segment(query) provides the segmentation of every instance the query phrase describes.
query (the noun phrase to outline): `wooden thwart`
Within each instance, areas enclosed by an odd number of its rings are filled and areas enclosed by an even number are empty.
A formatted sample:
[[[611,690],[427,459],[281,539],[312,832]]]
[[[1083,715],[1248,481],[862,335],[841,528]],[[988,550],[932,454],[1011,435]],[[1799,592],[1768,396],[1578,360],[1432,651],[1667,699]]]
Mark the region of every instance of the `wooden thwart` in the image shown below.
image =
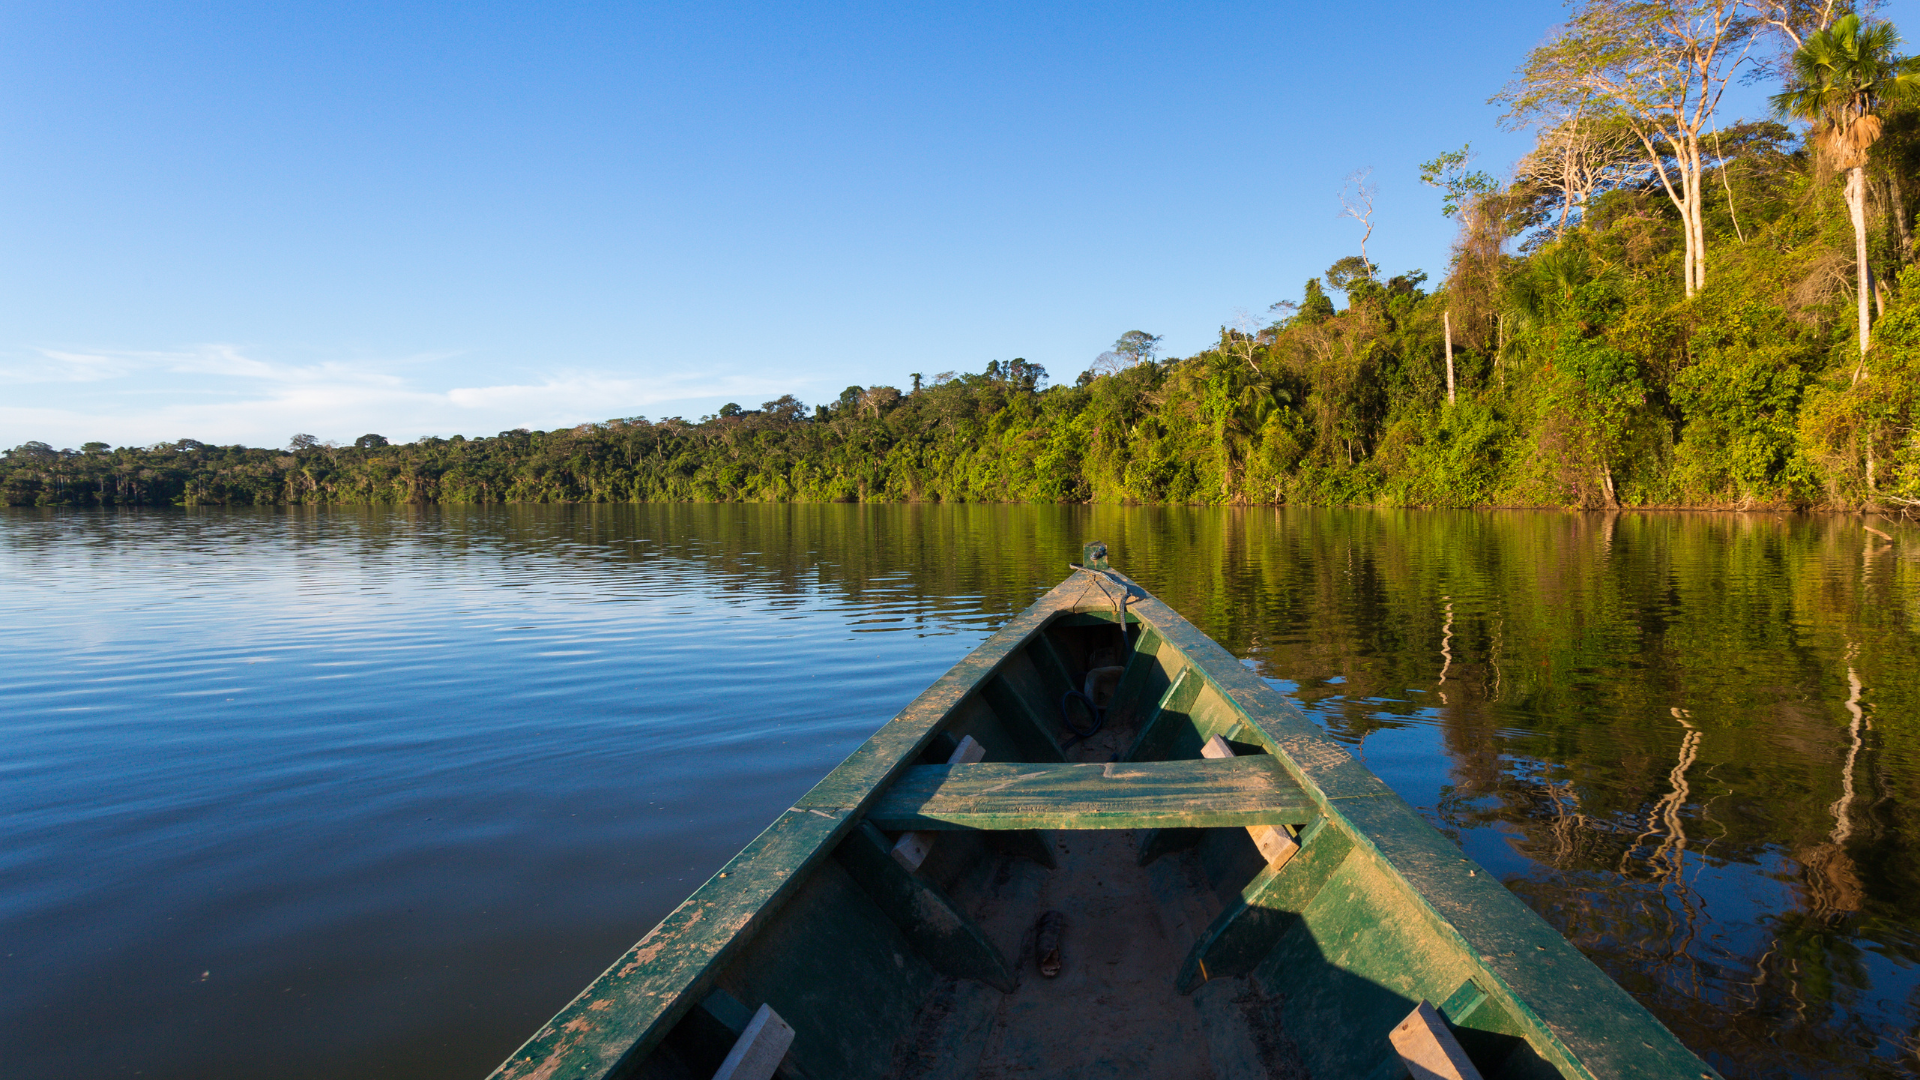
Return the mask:
[[[1424,1000],[1389,1034],[1390,1042],[1413,1080],[1481,1080],[1481,1076],[1431,1002]]]
[[[871,806],[867,820],[887,831],[958,829],[1114,829],[1298,825],[1314,820],[1318,809],[1272,756],[1256,755],[1223,761],[1192,760],[1121,763],[995,763],[912,767]]]

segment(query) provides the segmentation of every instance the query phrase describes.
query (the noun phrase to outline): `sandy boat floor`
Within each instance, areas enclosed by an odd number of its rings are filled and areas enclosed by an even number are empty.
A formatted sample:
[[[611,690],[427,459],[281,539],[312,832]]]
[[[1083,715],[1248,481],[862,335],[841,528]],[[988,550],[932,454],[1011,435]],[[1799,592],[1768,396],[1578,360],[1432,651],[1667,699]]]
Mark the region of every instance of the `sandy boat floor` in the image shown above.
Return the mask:
[[[951,980],[919,1014],[914,1030],[897,1047],[892,1074],[917,1080],[1000,1080],[1004,1078],[1146,1078],[1150,1080],[1231,1080],[1306,1076],[1269,1003],[1248,978],[1213,978],[1189,996],[1178,993],[1175,980],[1192,944],[1224,905],[1192,850],[1168,854],[1144,868],[1137,865],[1138,832],[1120,830],[1048,833],[1059,866],[1051,870],[1025,859],[991,851],[951,882],[950,893],[1017,967],[1018,986],[1008,995],[968,980]],[[1067,920],[1060,975],[1049,980],[1038,973],[1033,940],[1035,921],[1048,909],[1061,911]],[[1103,732],[1068,756],[1076,760],[1107,761],[1131,741],[1131,732]],[[1259,868],[1254,855],[1245,876]]]

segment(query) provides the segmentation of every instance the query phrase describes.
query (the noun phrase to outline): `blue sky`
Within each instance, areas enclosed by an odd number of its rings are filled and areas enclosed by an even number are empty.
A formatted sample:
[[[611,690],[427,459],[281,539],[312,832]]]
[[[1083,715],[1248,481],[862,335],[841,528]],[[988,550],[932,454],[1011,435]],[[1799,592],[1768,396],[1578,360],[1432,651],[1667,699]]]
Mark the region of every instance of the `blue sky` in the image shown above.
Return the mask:
[[[697,415],[790,392],[812,404],[852,384],[892,383],[1022,356],[1069,380],[1126,329],[1159,333],[1176,356],[1203,347],[1223,324],[1258,315],[1357,246],[1359,226],[1338,216],[1342,177],[1371,166],[1379,197],[1370,254],[1388,271],[1443,270],[1452,230],[1416,164],[1469,140],[1496,173],[1526,148],[1486,102],[1564,10],[1556,4],[568,4],[109,4],[68,1],[0,6],[0,446],[181,439],[280,446],[296,431],[344,441],[371,431],[399,440],[645,415]]]

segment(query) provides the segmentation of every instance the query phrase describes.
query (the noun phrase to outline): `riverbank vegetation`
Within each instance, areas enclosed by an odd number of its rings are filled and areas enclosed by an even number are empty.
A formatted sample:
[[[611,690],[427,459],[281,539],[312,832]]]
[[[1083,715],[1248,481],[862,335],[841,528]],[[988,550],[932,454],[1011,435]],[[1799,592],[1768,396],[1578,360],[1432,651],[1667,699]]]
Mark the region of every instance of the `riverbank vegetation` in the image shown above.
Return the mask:
[[[1911,223],[1920,186],[1920,76],[1886,23],[1817,4],[1587,0],[1525,62],[1499,97],[1511,125],[1535,132],[1535,147],[1504,182],[1473,168],[1468,148],[1441,154],[1419,170],[1461,231],[1441,278],[1346,254],[1263,318],[1220,329],[1215,345],[1190,357],[1160,358],[1155,336],[1132,330],[1080,376],[1056,380],[1023,359],[891,386],[850,387],[833,402],[809,408],[791,397],[695,420],[622,418],[565,429],[391,444],[378,435],[337,447],[299,436],[287,450],[208,446],[190,439],[147,447],[21,445],[0,458],[0,496],[10,505],[711,500],[960,500],[1290,504],[1777,507],[1909,510],[1920,503],[1920,275]],[[1727,83],[1753,73],[1773,82],[1775,116],[1742,120],[1717,114]],[[1358,179],[1349,209],[1371,231],[1370,200]]]

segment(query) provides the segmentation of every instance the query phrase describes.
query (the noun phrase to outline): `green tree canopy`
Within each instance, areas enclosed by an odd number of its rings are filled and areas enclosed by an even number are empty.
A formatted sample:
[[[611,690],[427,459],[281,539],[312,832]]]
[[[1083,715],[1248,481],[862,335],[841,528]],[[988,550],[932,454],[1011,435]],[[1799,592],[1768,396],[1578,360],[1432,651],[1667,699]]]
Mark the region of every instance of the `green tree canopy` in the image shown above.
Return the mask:
[[[1346,256],[1336,261],[1326,272],[1325,279],[1328,286],[1346,292],[1354,283],[1373,280],[1379,267],[1359,256]]]

